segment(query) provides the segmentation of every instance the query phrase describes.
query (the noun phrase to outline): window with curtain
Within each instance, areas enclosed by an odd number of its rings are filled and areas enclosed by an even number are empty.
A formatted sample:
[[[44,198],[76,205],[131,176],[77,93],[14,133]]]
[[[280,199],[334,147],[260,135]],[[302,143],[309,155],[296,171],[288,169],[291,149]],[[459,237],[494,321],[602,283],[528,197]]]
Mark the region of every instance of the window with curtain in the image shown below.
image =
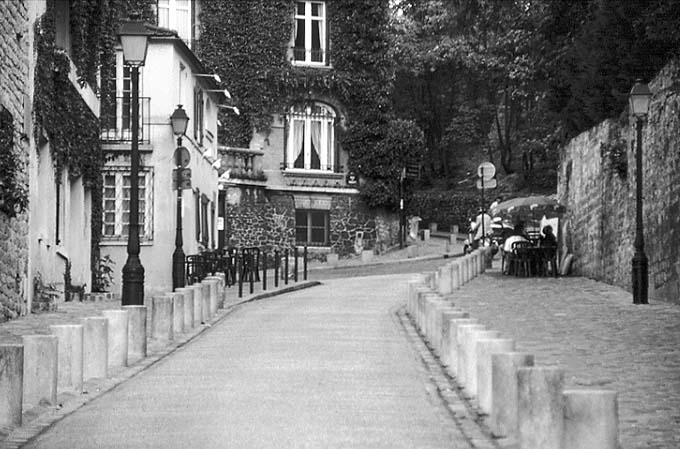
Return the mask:
[[[329,230],[330,214],[328,210],[316,210],[296,209],[295,214],[296,244],[304,244],[318,246],[324,246],[328,245],[329,239]]]
[[[326,55],[327,51],[326,34],[326,7],[325,2],[311,1],[296,1],[294,37],[293,60],[296,64],[313,65],[325,65],[327,60]]]
[[[335,113],[329,106],[318,103],[292,107],[289,118],[289,127],[286,160],[286,169],[293,169],[335,171],[334,131]]]

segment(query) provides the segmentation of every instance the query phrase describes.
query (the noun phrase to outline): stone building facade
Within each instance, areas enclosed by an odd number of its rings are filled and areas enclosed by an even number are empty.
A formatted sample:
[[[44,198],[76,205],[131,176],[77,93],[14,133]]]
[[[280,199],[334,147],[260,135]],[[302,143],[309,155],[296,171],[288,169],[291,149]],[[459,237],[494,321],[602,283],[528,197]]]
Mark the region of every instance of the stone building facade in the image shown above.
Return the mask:
[[[29,133],[26,116],[30,117],[30,101],[27,97],[28,47],[28,14],[24,0],[9,0],[0,3],[0,52],[3,68],[0,72],[0,107],[8,120],[3,120],[3,126],[12,135],[8,148],[0,148],[1,152],[14,152],[20,162],[20,170],[15,174],[19,182],[26,182],[28,176],[27,169],[28,165],[29,149],[25,143]],[[28,213],[22,213],[14,217],[0,211],[0,322],[13,318],[26,311],[28,248]]]
[[[567,206],[567,212],[562,224],[563,250],[574,255],[573,272],[600,280],[629,289],[632,282],[632,259],[634,250],[636,201],[635,196],[636,179],[635,166],[635,124],[632,118],[630,122],[609,120],[573,139],[562,151],[558,187],[558,199]],[[674,61],[667,65],[649,85],[653,93],[649,116],[643,130],[643,220],[646,254],[649,260],[649,294],[651,298],[680,303],[680,151],[680,95],[677,88],[680,77],[680,62]]]

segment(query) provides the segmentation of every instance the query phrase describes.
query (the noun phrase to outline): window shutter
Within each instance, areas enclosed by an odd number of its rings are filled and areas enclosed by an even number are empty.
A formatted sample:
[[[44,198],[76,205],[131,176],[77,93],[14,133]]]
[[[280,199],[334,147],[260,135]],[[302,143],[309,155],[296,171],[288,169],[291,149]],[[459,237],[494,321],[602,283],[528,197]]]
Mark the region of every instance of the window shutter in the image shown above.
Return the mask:
[[[330,24],[328,8],[328,3],[326,3],[325,8],[325,18],[324,16],[325,24],[325,48],[321,50],[325,51],[325,65],[330,67],[330,46],[331,48],[330,41]]]
[[[200,242],[201,234],[201,223],[200,219],[201,207],[201,201],[200,192],[197,188],[194,193],[195,199],[195,222],[196,230],[195,228],[196,241]]]

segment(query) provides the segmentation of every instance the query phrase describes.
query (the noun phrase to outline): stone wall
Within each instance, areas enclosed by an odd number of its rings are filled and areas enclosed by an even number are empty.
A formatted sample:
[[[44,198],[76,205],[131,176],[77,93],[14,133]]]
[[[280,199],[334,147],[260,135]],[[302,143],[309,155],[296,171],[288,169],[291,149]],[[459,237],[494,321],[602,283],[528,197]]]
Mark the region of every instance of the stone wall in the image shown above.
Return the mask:
[[[274,192],[255,187],[231,187],[227,187],[225,227],[228,241],[224,243],[228,246],[253,246],[264,247],[267,251],[292,245],[295,241],[295,205],[293,195],[285,192]],[[356,195],[331,195],[329,248],[325,251],[331,251],[343,257],[355,254],[355,238],[358,232],[363,232],[363,250],[373,249],[382,252],[398,239],[398,216],[380,211],[368,210]]]
[[[21,145],[21,133],[31,134],[23,128],[28,125],[24,122],[24,105],[27,91],[26,80],[28,72],[28,54],[26,41],[28,30],[27,10],[23,0],[4,0],[0,4],[0,57],[3,67],[0,71],[0,104],[12,114],[14,121],[14,150],[22,153],[25,167],[28,163],[28,150]],[[0,211],[0,322],[13,318],[26,311],[25,298],[28,248],[27,247],[28,221],[26,212],[15,218],[10,218]],[[25,170],[20,176],[27,177]]]
[[[575,273],[631,289],[631,263],[634,250],[636,204],[635,199],[635,122],[618,122],[609,120],[575,138],[562,150],[558,187],[558,199],[567,206],[567,213],[561,225],[563,249],[575,255],[573,269]],[[680,150],[680,98],[678,86],[680,82],[680,64],[676,61],[667,65],[649,85],[654,94],[648,120],[643,129],[643,222],[646,254],[649,260],[649,275],[650,297],[671,302],[680,302]]]

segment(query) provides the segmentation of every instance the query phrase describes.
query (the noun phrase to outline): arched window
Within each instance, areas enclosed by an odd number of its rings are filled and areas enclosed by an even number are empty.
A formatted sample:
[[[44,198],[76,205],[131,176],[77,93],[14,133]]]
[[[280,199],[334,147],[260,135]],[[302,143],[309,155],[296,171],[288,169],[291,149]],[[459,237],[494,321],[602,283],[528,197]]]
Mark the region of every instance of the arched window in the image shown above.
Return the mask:
[[[286,169],[296,169],[330,171],[334,171],[335,166],[334,137],[334,129],[335,113],[331,108],[320,103],[312,103],[293,107],[290,109],[286,163]]]

